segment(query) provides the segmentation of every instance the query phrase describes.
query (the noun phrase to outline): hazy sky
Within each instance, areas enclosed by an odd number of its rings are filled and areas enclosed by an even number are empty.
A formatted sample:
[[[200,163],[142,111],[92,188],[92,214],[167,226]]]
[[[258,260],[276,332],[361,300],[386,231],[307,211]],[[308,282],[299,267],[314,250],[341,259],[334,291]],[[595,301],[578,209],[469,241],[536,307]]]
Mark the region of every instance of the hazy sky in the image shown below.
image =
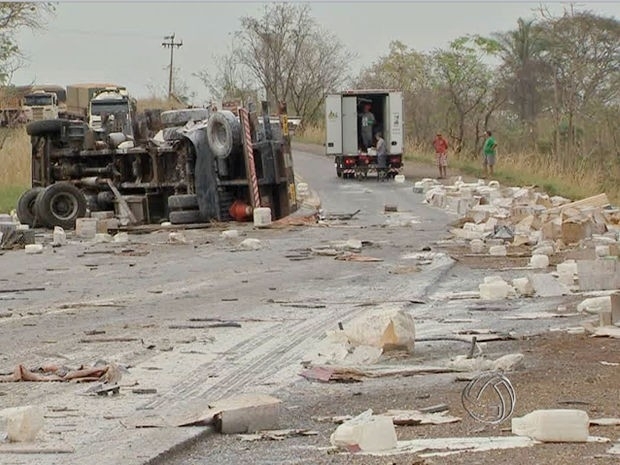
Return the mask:
[[[16,73],[13,80],[16,85],[33,82],[65,85],[73,83],[109,81],[125,85],[135,97],[148,97],[153,87],[163,90],[167,89],[169,50],[161,47],[163,36],[173,33],[184,45],[175,51],[175,67],[180,67],[180,74],[198,94],[200,101],[209,97],[201,83],[190,75],[202,69],[214,70],[213,56],[225,52],[239,26],[239,17],[246,15],[259,15],[265,3],[250,1],[147,2],[61,1],[47,28],[36,32],[24,31],[19,35],[19,43],[27,59],[24,67]],[[445,46],[454,38],[467,34],[488,34],[513,28],[518,17],[532,17],[541,3],[536,1],[326,1],[310,2],[312,14],[323,27],[337,34],[347,48],[360,56],[351,66],[352,74],[387,52],[390,41],[399,40],[417,50],[426,51]],[[576,3],[577,7],[608,16],[620,17],[620,1],[583,1]],[[552,12],[561,12],[568,2],[544,2]]]

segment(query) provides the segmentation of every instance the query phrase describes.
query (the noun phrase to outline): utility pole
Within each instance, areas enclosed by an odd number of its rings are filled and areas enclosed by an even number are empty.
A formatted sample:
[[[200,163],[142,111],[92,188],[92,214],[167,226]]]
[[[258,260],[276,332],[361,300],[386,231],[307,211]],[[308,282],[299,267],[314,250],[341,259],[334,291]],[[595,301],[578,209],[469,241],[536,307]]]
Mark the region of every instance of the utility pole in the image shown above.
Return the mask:
[[[173,63],[174,49],[175,47],[179,48],[183,45],[183,41],[175,42],[175,33],[164,37],[165,42],[162,42],[162,46],[165,48],[170,48],[170,56],[169,75],[168,98],[170,100],[172,96],[173,86]]]

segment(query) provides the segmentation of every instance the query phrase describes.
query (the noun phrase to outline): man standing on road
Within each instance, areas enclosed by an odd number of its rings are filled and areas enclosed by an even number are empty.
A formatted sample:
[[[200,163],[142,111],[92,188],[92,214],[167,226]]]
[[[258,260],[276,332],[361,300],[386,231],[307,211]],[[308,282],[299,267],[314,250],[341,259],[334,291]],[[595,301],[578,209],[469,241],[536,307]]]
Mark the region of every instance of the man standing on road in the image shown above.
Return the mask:
[[[387,176],[387,168],[388,170],[387,161],[387,150],[385,141],[382,136],[381,132],[377,132],[376,137],[377,170],[378,176],[378,180],[384,180]]]
[[[486,139],[483,148],[483,155],[484,159],[483,162],[485,177],[488,177],[489,173],[493,177],[494,171],[494,167],[496,160],[496,152],[497,144],[495,139],[492,135],[491,131],[487,130],[486,133],[487,138]]]
[[[439,179],[447,178],[447,156],[448,144],[446,140],[442,137],[441,133],[438,132],[433,142],[433,145],[435,149],[436,156],[436,160],[439,171]]]
[[[371,104],[364,104],[364,111],[361,117],[361,130],[362,142],[364,150],[367,151],[369,147],[373,146],[373,128],[375,123],[375,119],[374,115],[371,111]]]

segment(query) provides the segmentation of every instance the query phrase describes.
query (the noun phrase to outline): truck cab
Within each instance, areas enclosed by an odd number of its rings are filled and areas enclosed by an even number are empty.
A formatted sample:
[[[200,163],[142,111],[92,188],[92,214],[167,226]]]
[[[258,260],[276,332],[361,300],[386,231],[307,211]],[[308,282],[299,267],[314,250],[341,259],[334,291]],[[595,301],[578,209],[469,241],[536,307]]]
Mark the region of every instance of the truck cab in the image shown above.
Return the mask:
[[[327,156],[334,156],[337,176],[345,178],[364,178],[373,173],[379,174],[376,152],[376,133],[381,132],[387,148],[387,167],[385,173],[390,178],[399,173],[402,167],[402,157],[404,136],[402,117],[403,109],[402,92],[384,89],[367,89],[365,90],[349,90],[327,96],[325,105],[326,117],[326,136],[325,147]],[[366,125],[367,118],[363,114],[368,110],[372,115],[370,127]]]
[[[129,136],[133,135],[131,116],[131,102],[129,97],[125,88],[106,88],[96,93],[89,103],[89,126],[95,130],[103,130],[108,133],[117,132],[121,132]]]
[[[37,121],[51,119],[57,119],[59,116],[59,111],[57,95],[55,93],[42,90],[37,90],[24,96],[23,107],[27,121]]]

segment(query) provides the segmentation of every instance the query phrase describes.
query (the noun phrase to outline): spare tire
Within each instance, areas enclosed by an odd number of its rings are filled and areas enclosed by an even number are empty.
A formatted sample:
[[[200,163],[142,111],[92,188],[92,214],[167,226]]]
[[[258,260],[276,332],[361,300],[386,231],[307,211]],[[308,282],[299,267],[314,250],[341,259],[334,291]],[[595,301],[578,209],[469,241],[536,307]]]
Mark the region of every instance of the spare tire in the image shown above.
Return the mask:
[[[169,219],[170,223],[175,224],[183,224],[200,223],[202,220],[202,218],[199,210],[184,210],[182,211],[171,211],[169,214]]]
[[[41,187],[34,187],[23,193],[18,200],[17,207],[17,215],[21,223],[29,225],[31,227],[35,227],[36,218],[35,205],[38,194],[45,189]]]
[[[41,221],[43,225],[50,227],[59,226],[65,229],[74,229],[77,218],[84,217],[87,209],[87,201],[83,192],[72,184],[67,182],[59,182],[49,186],[38,194],[35,205],[35,217]]]
[[[240,123],[236,116],[230,111],[223,110],[212,114],[207,122],[206,134],[208,143],[214,155],[219,158],[225,158],[238,149],[241,145],[241,128]]]
[[[173,195],[168,197],[168,207],[170,211],[182,210],[187,209],[198,209],[198,200],[196,195],[192,194],[184,194],[182,195]]]
[[[160,118],[161,124],[165,127],[183,126],[190,121],[199,121],[206,120],[209,116],[209,110],[205,108],[195,108],[193,109],[169,110],[161,113]]]
[[[27,134],[31,136],[43,136],[43,135],[60,133],[64,127],[68,127],[71,123],[71,120],[65,119],[50,119],[48,120],[44,120],[36,121],[29,123],[26,127]]]

